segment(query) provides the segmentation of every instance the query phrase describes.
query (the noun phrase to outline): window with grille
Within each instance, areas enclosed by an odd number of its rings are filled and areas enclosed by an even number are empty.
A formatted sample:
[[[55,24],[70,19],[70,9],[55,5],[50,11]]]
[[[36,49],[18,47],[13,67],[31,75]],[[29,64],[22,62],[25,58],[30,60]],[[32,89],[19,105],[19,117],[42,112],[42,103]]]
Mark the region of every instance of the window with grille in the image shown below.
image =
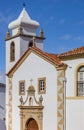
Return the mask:
[[[78,70],[78,75],[77,88],[77,96],[84,96],[84,66],[81,66]]]
[[[25,93],[25,81],[19,81],[19,95],[24,95]]]
[[[46,93],[46,78],[39,78],[38,81],[38,93],[41,94]]]
[[[15,61],[15,43],[13,41],[10,45],[10,59],[11,63],[13,61]]]

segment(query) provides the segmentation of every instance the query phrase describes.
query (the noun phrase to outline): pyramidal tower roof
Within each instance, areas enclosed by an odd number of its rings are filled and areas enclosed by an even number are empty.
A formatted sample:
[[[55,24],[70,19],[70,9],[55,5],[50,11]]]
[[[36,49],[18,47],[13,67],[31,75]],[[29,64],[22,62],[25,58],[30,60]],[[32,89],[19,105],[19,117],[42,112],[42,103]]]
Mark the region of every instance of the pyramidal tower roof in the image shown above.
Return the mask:
[[[13,29],[19,27],[17,26],[23,25],[28,26],[29,25],[30,26],[31,25],[35,27],[36,29],[39,25],[40,24],[36,21],[31,19],[27,12],[25,8],[24,7],[18,18],[9,24],[8,27],[9,29]]]

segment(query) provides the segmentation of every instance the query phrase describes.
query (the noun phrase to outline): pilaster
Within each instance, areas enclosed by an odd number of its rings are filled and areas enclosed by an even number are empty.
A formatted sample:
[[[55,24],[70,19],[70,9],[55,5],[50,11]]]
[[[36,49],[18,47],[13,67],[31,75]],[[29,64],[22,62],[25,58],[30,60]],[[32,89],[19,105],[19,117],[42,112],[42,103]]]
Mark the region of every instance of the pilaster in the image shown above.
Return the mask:
[[[65,71],[62,67],[61,69],[58,69],[57,83],[57,87],[58,85],[57,90],[57,130],[65,130],[65,91],[64,86],[65,88],[64,84],[64,80],[63,82],[65,75]]]
[[[8,108],[8,130],[12,130],[12,78],[9,78],[9,90],[8,95],[9,93],[8,97],[9,95]]]

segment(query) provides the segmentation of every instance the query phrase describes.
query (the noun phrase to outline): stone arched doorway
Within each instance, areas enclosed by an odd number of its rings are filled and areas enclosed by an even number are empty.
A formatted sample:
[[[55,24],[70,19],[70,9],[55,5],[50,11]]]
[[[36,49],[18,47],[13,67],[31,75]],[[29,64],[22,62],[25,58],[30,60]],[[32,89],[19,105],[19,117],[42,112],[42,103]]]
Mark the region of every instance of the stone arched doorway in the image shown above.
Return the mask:
[[[35,119],[31,118],[27,121],[26,125],[26,129],[29,130],[39,130],[38,125]]]

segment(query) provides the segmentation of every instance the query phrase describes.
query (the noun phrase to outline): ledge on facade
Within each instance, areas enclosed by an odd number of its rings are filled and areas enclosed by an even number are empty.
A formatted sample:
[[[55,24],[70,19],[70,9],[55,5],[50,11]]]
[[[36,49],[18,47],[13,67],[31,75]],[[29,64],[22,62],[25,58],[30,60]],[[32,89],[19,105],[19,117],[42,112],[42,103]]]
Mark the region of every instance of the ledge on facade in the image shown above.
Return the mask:
[[[17,106],[21,109],[43,109],[45,107],[43,106],[25,106],[19,105],[21,106]]]
[[[28,37],[32,38],[33,36],[30,35],[19,33],[11,37],[5,38],[5,41],[15,38],[19,36]],[[37,39],[45,40],[45,37],[35,36],[34,37]]]
[[[72,96],[70,97],[66,97],[66,100],[84,100],[84,96]]]

